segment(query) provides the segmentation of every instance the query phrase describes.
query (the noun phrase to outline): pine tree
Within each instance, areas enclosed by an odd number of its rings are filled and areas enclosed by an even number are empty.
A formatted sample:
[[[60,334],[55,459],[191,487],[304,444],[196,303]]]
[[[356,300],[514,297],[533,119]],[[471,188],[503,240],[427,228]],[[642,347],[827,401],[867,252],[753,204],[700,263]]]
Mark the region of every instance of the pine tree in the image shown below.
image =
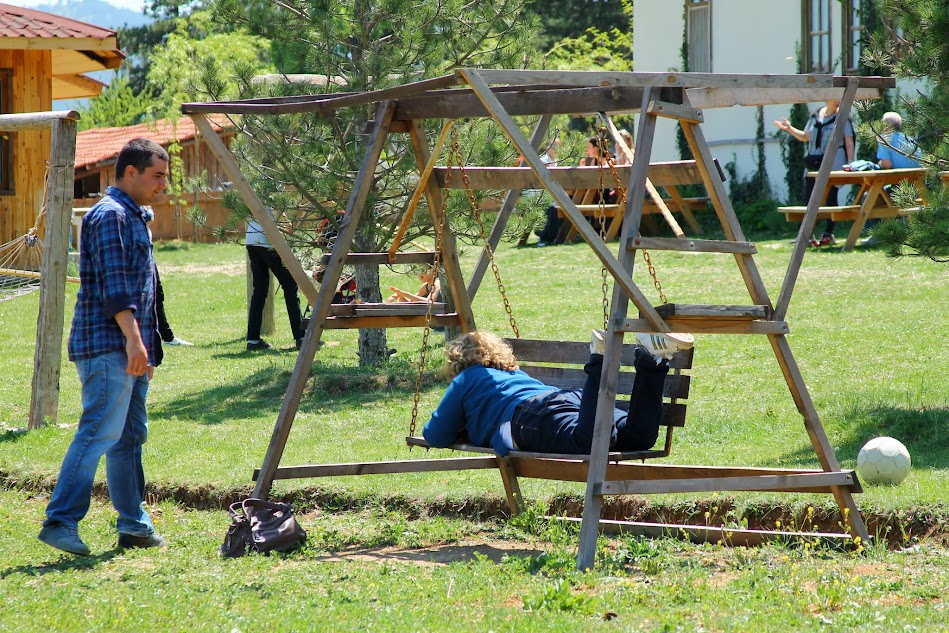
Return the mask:
[[[443,0],[435,3],[404,0],[286,0],[279,3],[220,0],[214,5],[216,19],[272,41],[273,60],[281,73],[310,73],[310,83],[261,83],[246,73],[239,77],[240,97],[371,91],[444,74],[457,67],[523,67],[531,64],[533,21],[524,17],[524,0]],[[243,132],[233,149],[263,202],[275,210],[275,217],[292,219],[294,229],[287,237],[306,265],[312,263],[328,246],[324,238],[337,228],[365,148],[374,105],[342,109],[326,119],[314,115],[244,116],[238,122]],[[389,243],[411,195],[417,170],[410,145],[391,138],[377,171],[353,249],[363,252],[383,250]],[[473,122],[465,123],[464,160],[486,164],[510,164],[515,158],[507,143],[498,143],[498,132]],[[360,364],[373,366],[388,357],[385,330],[360,330],[359,343]],[[357,266],[355,272],[360,300],[380,302],[379,272],[376,266]],[[225,98],[219,68],[205,67],[202,80],[211,98]],[[419,212],[408,239],[432,232],[427,212]],[[240,211],[241,202],[230,195],[230,203]]]
[[[904,131],[919,142],[924,151],[924,163],[935,172],[949,170],[949,41],[945,38],[949,30],[949,5],[943,0],[882,0],[882,21],[865,56],[867,65],[889,71],[898,77],[925,80],[928,90],[926,94],[904,96],[897,108],[904,112]],[[892,221],[882,223],[872,232],[891,256],[922,256],[949,263],[949,196],[934,175],[931,180],[931,194],[928,207],[910,217],[908,222]],[[915,206],[915,192],[904,191],[896,195],[896,202],[904,206]]]

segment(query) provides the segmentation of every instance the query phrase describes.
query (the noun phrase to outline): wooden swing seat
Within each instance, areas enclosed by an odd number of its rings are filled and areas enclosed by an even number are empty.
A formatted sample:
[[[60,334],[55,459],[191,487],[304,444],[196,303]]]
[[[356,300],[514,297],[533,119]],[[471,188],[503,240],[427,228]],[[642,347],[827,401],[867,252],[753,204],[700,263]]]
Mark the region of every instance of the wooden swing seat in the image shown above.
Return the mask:
[[[586,381],[583,365],[589,360],[589,344],[571,341],[516,339],[505,339],[511,346],[520,362],[520,368],[529,375],[549,385],[564,389],[581,389]],[[688,398],[691,376],[683,372],[691,369],[694,350],[687,350],[676,354],[670,363],[671,370],[665,382],[663,412],[660,425],[666,428],[664,443],[661,448],[648,450],[609,453],[609,462],[616,462],[666,457],[671,454],[673,429],[685,426],[686,404],[679,401]],[[635,344],[624,344],[618,381],[616,407],[625,410],[629,408],[629,396],[635,375],[633,368]],[[507,455],[512,458],[577,461],[588,462],[590,455],[540,453],[525,451],[511,451]],[[493,449],[460,442],[448,447],[453,450],[494,455]],[[414,436],[406,438],[408,445],[430,448],[424,438]]]

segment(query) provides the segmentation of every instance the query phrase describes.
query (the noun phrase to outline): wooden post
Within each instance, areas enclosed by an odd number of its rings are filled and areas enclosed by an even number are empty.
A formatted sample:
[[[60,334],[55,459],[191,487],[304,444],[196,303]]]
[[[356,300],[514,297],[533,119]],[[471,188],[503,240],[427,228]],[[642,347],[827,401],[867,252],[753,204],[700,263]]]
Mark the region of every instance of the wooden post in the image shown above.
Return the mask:
[[[57,420],[64,325],[65,288],[74,185],[74,166],[78,113],[75,117],[52,119],[52,126],[48,188],[44,203],[46,210],[45,253],[41,270],[40,303],[34,360],[34,369],[28,427],[32,429]]]

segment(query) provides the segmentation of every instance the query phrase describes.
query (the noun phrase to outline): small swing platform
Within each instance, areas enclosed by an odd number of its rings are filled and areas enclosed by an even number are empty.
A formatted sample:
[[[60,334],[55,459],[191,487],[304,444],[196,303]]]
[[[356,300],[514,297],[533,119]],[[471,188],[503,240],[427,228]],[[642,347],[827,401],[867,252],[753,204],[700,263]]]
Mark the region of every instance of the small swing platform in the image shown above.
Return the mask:
[[[862,491],[854,471],[841,469],[789,345],[787,313],[833,161],[828,153],[821,166],[780,288],[773,300],[756,265],[756,245],[745,238],[703,131],[705,109],[840,100],[839,117],[848,118],[854,100],[879,98],[881,90],[896,86],[894,78],[817,75],[771,75],[459,69],[452,74],[372,92],[183,105],[312,305],[314,311],[261,467],[255,471],[255,497],[269,496],[274,480],[307,477],[498,468],[514,513],[521,509],[518,476],[586,482],[577,561],[579,570],[593,568],[598,532],[620,529],[649,534],[668,533],[728,543],[757,543],[795,533],[702,526],[663,525],[600,521],[606,495],[743,491],[828,493],[840,507],[842,532],[828,534],[796,533],[803,538],[829,538],[855,543],[871,538],[852,494]],[[455,323],[463,333],[476,329],[471,303],[490,265],[504,291],[492,257],[522,189],[546,188],[567,221],[602,263],[604,286],[611,282],[604,360],[591,455],[536,455],[517,451],[502,458],[461,442],[454,448],[482,453],[474,456],[367,463],[284,466],[280,463],[324,328],[424,326],[423,342],[437,319]],[[612,415],[618,394],[628,393],[630,349],[624,335],[636,332],[688,332],[713,335],[764,335],[768,339],[820,467],[815,469],[648,464],[643,460],[670,456],[672,431],[685,425],[686,403],[692,376],[714,381],[714,360],[702,373],[692,370],[692,353],[677,355],[665,394],[666,441],[661,449],[630,454],[609,453]],[[308,113],[328,117],[341,108],[376,106],[365,152],[318,293],[227,149],[214,133],[206,116],[213,113],[267,115]],[[343,310],[332,305],[332,293],[347,261],[393,262],[398,253],[360,254],[350,252],[385,143],[391,134],[407,134],[418,164],[419,180],[410,208],[424,196],[437,231],[434,265],[443,267],[446,305],[409,305],[398,308],[358,305]],[[626,199],[619,240],[613,252],[565,189],[603,189],[601,167],[547,167],[539,156],[553,114],[597,113],[622,148],[609,114],[638,112],[635,148],[630,148],[631,165],[611,167],[611,175],[625,184]],[[694,157],[694,166],[722,228],[724,240],[701,240],[674,230],[676,238],[649,238],[639,235],[644,208],[664,167],[649,164],[658,118],[677,121]],[[654,275],[662,305],[653,305],[633,279],[635,256],[641,250],[650,270],[649,249],[732,257],[750,301],[744,305],[668,304]],[[437,166],[453,120],[475,117],[489,119],[502,130],[524,161],[517,167],[472,167],[471,177],[453,178],[451,166]],[[485,247],[465,285],[450,229],[444,217],[444,189],[485,189],[507,191],[489,234],[483,229]],[[577,372],[588,355],[587,342],[531,341],[512,339],[517,356],[538,378],[555,385],[579,387]],[[423,123],[432,118],[445,123],[432,147]],[[528,139],[517,120],[529,116],[534,127]],[[842,142],[842,126],[832,131],[831,147]],[[408,439],[410,445],[424,445],[413,433],[414,416]]]

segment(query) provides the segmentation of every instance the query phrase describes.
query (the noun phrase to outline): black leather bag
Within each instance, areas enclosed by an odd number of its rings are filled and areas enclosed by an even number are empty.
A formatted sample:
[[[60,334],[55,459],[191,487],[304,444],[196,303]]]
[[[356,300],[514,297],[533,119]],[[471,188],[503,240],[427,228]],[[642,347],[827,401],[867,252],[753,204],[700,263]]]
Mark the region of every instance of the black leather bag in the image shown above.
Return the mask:
[[[306,540],[306,533],[293,516],[292,507],[287,504],[253,498],[249,498],[239,503],[232,504],[228,510],[233,520],[219,552],[224,557],[238,557],[250,551],[265,554],[274,551],[283,552],[291,550],[301,545]]]
[[[805,154],[804,159],[805,167],[809,170],[813,171],[819,169],[823,158],[823,154]]]
[[[219,549],[219,554],[225,558],[233,558],[243,556],[253,545],[250,523],[244,513],[240,502],[229,505],[229,512],[232,519],[223,543]]]

